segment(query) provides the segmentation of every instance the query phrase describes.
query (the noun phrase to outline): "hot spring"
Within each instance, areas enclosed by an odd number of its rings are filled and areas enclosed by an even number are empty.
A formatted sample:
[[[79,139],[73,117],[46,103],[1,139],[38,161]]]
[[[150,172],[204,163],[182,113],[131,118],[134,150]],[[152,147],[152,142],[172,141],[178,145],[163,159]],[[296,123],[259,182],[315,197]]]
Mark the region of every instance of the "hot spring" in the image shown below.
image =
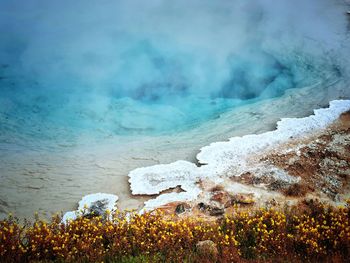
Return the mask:
[[[341,0],[279,1],[266,0],[252,1],[168,1],[164,0],[138,1],[63,1],[55,3],[41,0],[15,1],[0,2],[0,215],[12,211],[21,216],[29,216],[35,211],[46,213],[72,209],[81,196],[98,191],[118,194],[122,208],[139,206],[144,199],[130,196],[126,175],[130,170],[141,166],[184,159],[192,161],[199,148],[211,142],[249,133],[258,133],[273,129],[277,120],[282,117],[299,117],[311,114],[313,109],[326,106],[330,100],[350,97],[349,80],[349,21],[345,14],[348,6]]]

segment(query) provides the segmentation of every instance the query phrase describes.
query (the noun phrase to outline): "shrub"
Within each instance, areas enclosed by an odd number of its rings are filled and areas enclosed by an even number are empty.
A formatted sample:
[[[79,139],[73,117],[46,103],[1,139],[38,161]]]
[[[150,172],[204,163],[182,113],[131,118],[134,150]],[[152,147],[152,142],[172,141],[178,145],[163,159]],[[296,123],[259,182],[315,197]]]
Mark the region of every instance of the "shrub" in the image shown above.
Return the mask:
[[[165,215],[158,211],[140,215],[136,213],[117,212],[113,217],[100,217],[86,218],[82,217],[63,225],[59,216],[54,216],[50,222],[46,222],[37,218],[34,222],[21,225],[11,214],[7,219],[0,221],[0,257],[2,262],[46,262],[50,261],[63,262],[192,262],[210,262],[209,258],[200,253],[196,249],[197,242],[209,240],[215,244],[220,262],[240,262],[249,260],[260,261],[266,260],[275,261],[292,261],[315,260],[326,261],[333,260],[346,262],[350,255],[350,218],[349,207],[334,208],[314,202],[304,209],[296,208],[283,212],[272,209],[261,209],[249,212],[237,212],[215,222],[192,218],[182,219],[176,216]]]

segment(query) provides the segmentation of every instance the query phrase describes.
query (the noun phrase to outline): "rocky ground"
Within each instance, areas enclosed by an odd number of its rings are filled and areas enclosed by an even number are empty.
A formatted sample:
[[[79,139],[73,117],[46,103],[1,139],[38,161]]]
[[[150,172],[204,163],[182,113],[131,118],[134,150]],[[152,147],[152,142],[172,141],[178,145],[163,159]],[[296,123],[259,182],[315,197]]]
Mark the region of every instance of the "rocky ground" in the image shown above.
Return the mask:
[[[325,129],[298,139],[291,138],[288,142],[266,152],[258,153],[249,157],[249,171],[239,174],[232,174],[228,171],[222,182],[218,184],[205,178],[198,184],[203,191],[195,201],[189,202],[172,202],[159,208],[169,214],[178,214],[181,218],[194,216],[213,220],[226,214],[230,214],[235,210],[249,210],[260,207],[271,207],[282,208],[312,200],[317,200],[334,205],[342,203],[350,197],[350,112],[344,112],[339,119]]]

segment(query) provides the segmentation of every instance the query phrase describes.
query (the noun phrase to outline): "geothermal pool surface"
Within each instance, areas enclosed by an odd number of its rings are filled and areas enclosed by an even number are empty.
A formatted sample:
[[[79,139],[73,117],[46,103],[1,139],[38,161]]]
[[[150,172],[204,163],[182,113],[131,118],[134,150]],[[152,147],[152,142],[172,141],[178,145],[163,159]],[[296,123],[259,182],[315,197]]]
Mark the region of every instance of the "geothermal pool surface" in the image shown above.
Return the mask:
[[[131,197],[126,175],[134,168],[160,163],[167,163],[180,159],[193,161],[199,148],[211,142],[249,133],[260,133],[275,128],[276,121],[282,117],[299,117],[311,114],[313,109],[326,106],[331,99],[350,98],[349,77],[350,48],[349,39],[349,21],[345,14],[348,8],[344,1],[329,0],[287,1],[260,0],[256,1],[168,1],[158,0],[146,1],[61,1],[57,3],[30,0],[26,1],[1,1],[0,7],[0,216],[11,211],[20,216],[30,216],[35,210],[48,215],[53,212],[71,210],[83,195],[100,191],[120,196],[118,203],[122,208],[138,208],[146,197]]]

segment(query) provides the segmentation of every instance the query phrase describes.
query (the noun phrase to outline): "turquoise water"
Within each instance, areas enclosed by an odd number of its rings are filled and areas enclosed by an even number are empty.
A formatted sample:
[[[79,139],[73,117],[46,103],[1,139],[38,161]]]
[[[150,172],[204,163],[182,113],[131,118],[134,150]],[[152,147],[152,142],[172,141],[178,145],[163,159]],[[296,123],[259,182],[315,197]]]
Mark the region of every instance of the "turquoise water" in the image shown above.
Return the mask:
[[[255,1],[211,1],[207,0],[179,1],[154,0],[150,1],[73,1],[12,0],[0,2],[0,181],[0,211],[25,209],[31,206],[25,200],[37,195],[36,204],[46,209],[63,194],[72,203],[73,195],[69,190],[71,180],[83,181],[85,175],[89,182],[76,188],[74,198],[90,192],[112,190],[107,181],[95,188],[94,177],[102,181],[118,173],[119,178],[114,184],[122,181],[123,188],[118,188],[126,199],[128,191],[125,176],[130,169],[142,165],[192,158],[199,147],[214,140],[227,138],[233,135],[270,129],[278,118],[278,107],[271,107],[271,119],[266,108],[270,101],[283,104],[284,112],[296,117],[309,114],[313,107],[327,106],[318,103],[341,97],[340,87],[333,93],[331,85],[338,82],[349,83],[349,60],[348,21],[345,15],[346,6],[334,0],[282,1],[263,0]],[[109,156],[115,156],[106,169],[98,168]],[[310,97],[285,94],[301,94],[313,86]],[[55,199],[46,204],[48,193],[56,191]],[[265,105],[264,118],[260,117],[261,105]],[[240,117],[239,112],[244,107],[250,109]],[[224,116],[235,116],[223,123]],[[305,108],[296,107],[305,104]]]
[[[202,66],[209,73],[201,77],[206,78],[205,83],[196,84],[191,73],[196,61],[181,64],[181,55],[176,56],[176,61],[166,61],[165,54],[154,57],[145,51],[143,44],[136,52],[140,52],[149,60],[147,65],[140,66],[140,58],[132,56],[127,58],[125,63],[135,63],[136,70],[130,65],[126,71],[112,77],[115,85],[94,89],[72,80],[65,80],[65,73],[58,77],[63,81],[44,84],[27,76],[21,76],[21,71],[12,68],[12,64],[4,64],[1,69],[0,91],[1,103],[1,134],[19,134],[43,141],[52,139],[59,140],[58,135],[74,138],[85,132],[99,139],[115,135],[165,134],[193,128],[208,120],[216,118],[222,113],[244,104],[283,95],[285,90],[304,87],[322,81],[326,76],[333,75],[336,79],[340,74],[334,64],[323,64],[319,61],[306,58],[302,61],[296,61],[291,58],[276,58],[270,54],[255,50],[246,54],[229,57],[225,65],[223,77],[216,75],[221,70],[209,65]],[[155,72],[144,78],[140,76],[131,76],[136,72]],[[119,84],[127,82],[131,79],[135,83]]]
[[[0,88],[0,111],[2,140],[10,140],[7,136],[24,135],[41,140],[60,140],[59,136],[73,139],[85,134],[97,139],[115,135],[165,134],[190,129],[225,112],[241,105],[283,95],[285,90],[304,87],[321,81],[331,75],[338,79],[342,73],[341,65],[331,52],[335,45],[330,38],[337,35],[329,28],[329,21],[313,21],[304,25],[299,20],[318,16],[317,11],[311,11],[309,4],[298,3],[307,9],[297,17],[291,12],[285,15],[276,13],[290,6],[287,2],[277,5],[264,1],[254,3],[242,1],[213,4],[209,1],[194,1],[189,4],[184,1],[170,4],[165,1],[156,1],[146,4],[141,1],[115,1],[103,3],[78,1],[74,4],[68,3],[48,3],[44,1],[3,1],[1,5]],[[346,23],[345,17],[336,22],[338,26]],[[291,18],[291,24],[282,24]],[[339,11],[334,7],[331,14]]]

